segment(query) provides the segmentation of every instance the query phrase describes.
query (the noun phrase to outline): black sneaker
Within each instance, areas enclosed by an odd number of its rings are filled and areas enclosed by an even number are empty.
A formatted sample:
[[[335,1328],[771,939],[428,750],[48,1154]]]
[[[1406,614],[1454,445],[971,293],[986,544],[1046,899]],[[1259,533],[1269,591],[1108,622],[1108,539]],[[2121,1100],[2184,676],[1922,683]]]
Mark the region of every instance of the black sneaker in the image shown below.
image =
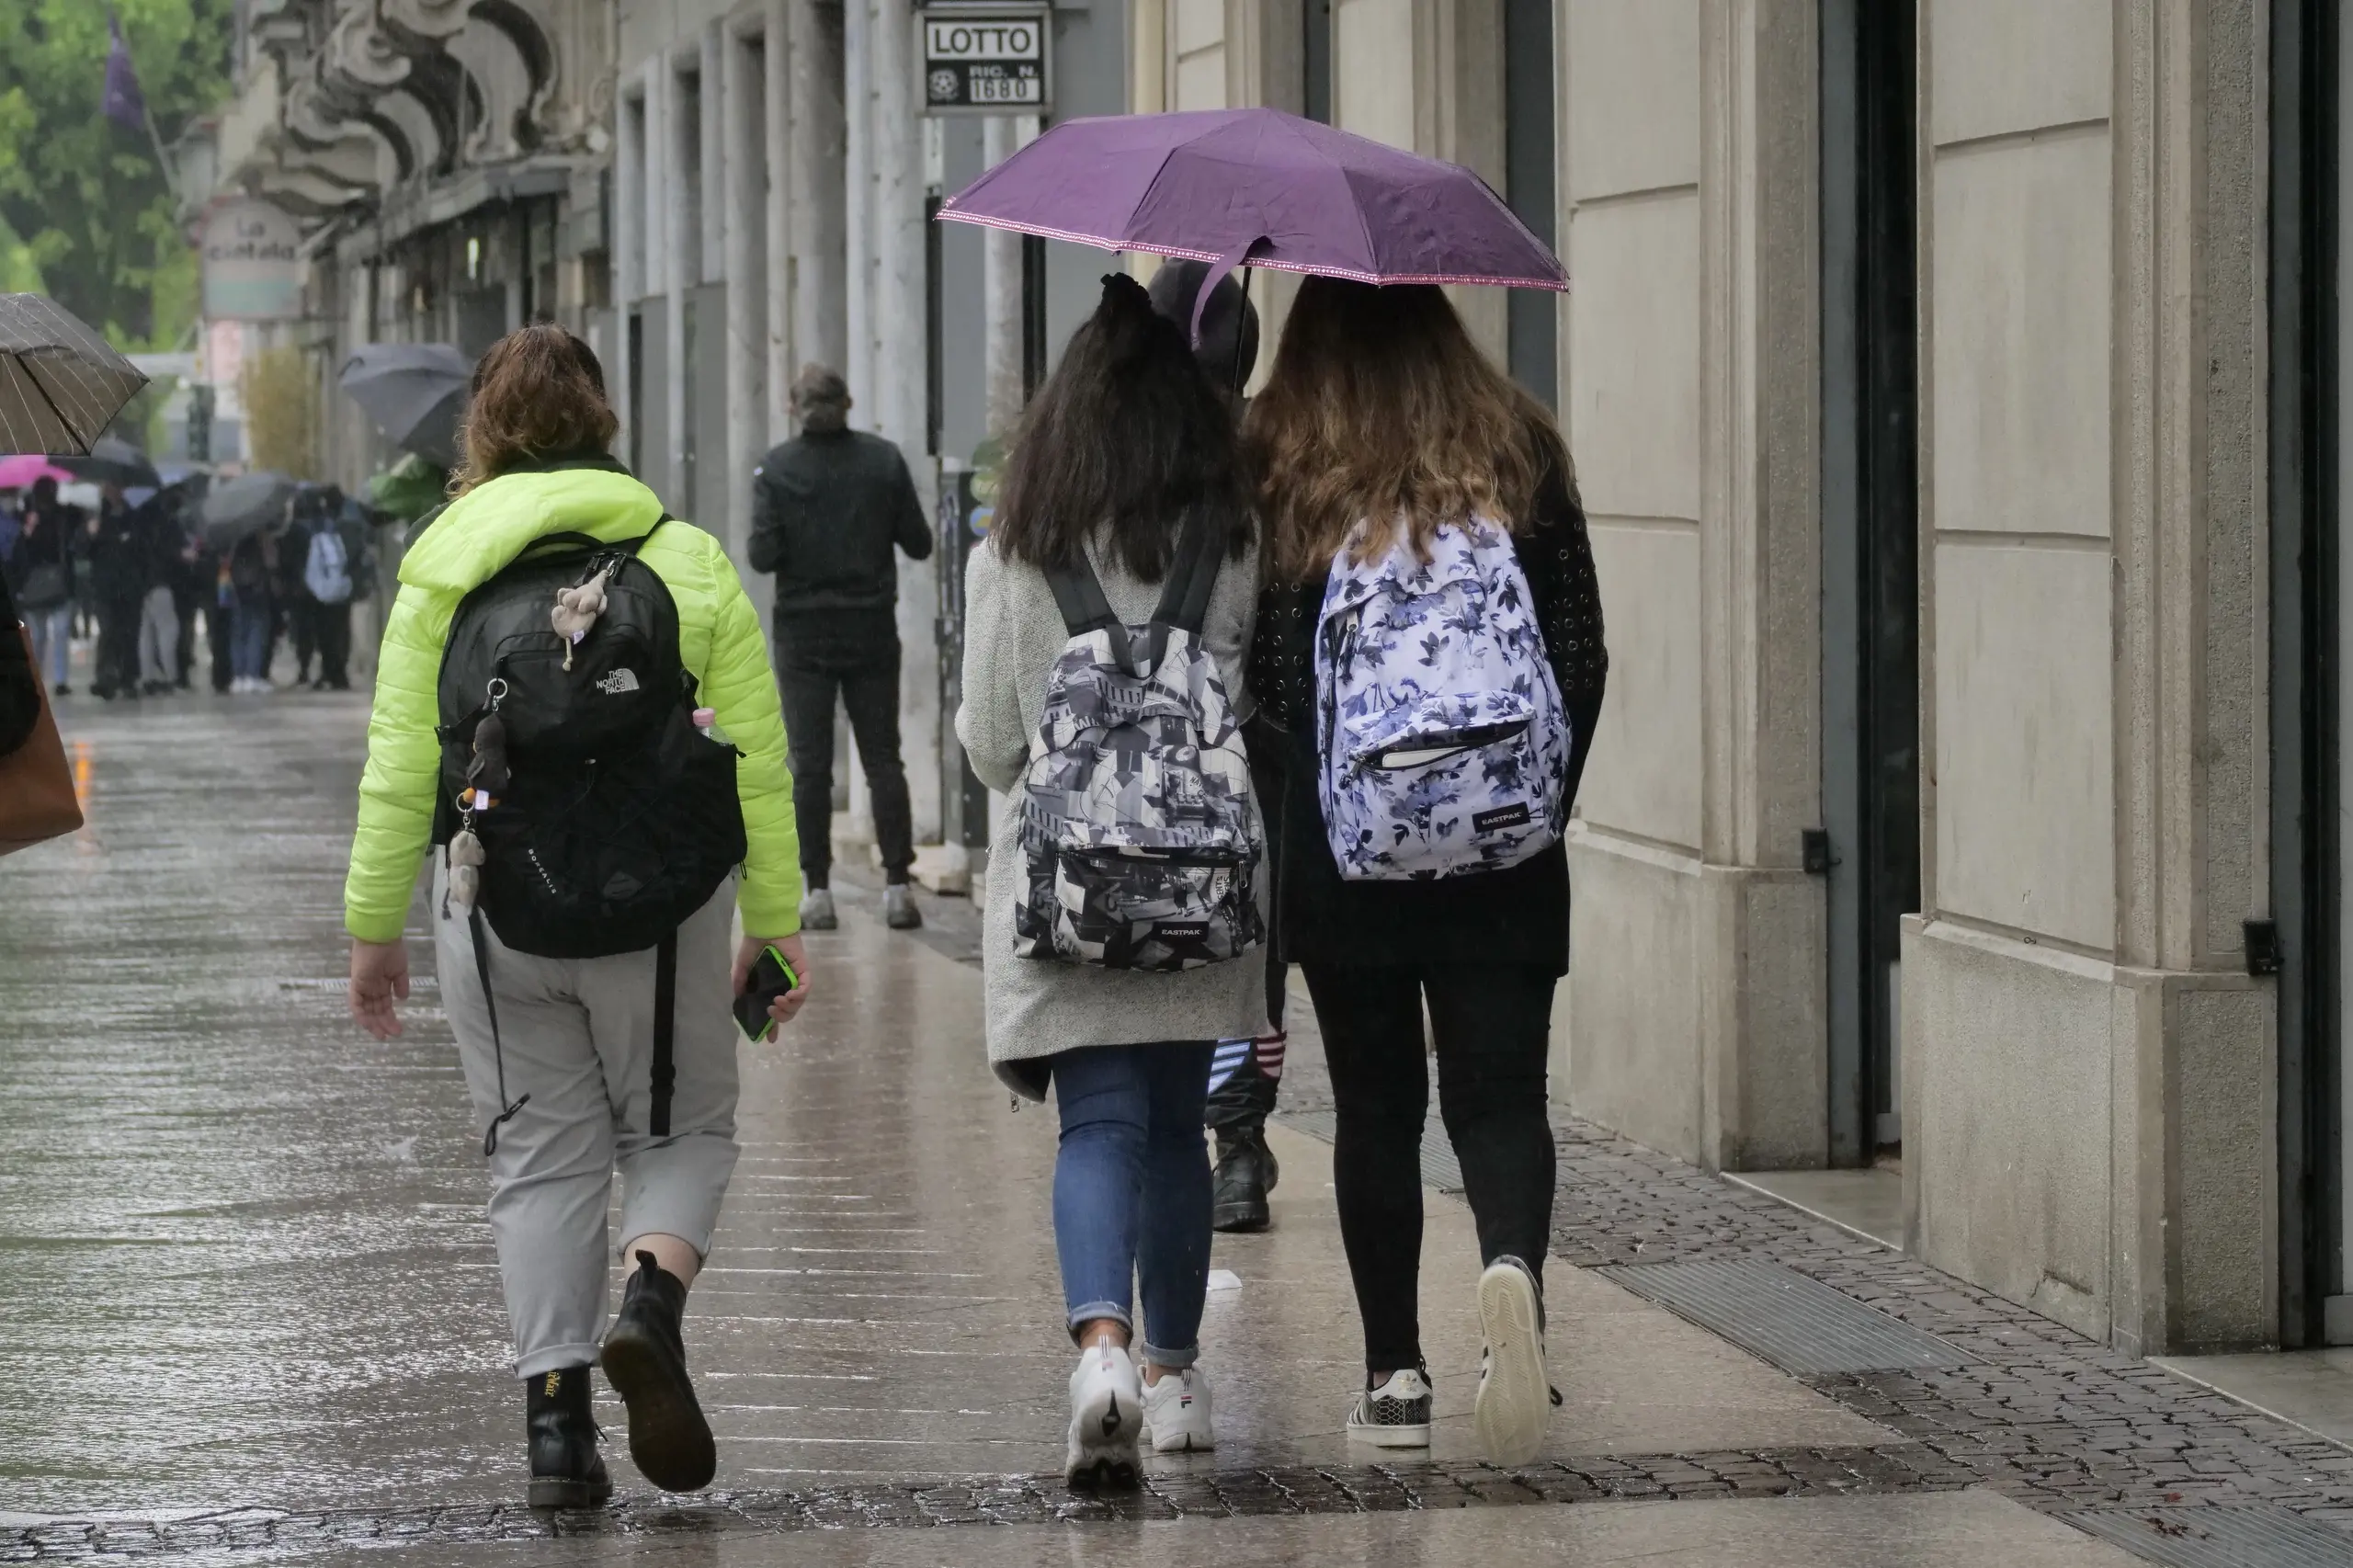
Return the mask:
[[[1426,1368],[1415,1367],[1392,1371],[1378,1384],[1361,1392],[1347,1415],[1346,1427],[1347,1440],[1380,1448],[1428,1448],[1434,1400]]]
[[[1262,1130],[1230,1142],[1221,1137],[1214,1177],[1212,1221],[1215,1231],[1228,1233],[1255,1233],[1266,1231],[1271,1222],[1268,1195],[1279,1180],[1279,1164],[1265,1141]]]
[[[610,1498],[613,1485],[597,1449],[599,1434],[592,1415],[589,1368],[581,1366],[550,1371],[527,1380],[527,1426],[530,1471],[528,1492],[529,1506],[535,1508],[586,1509],[600,1506]]]
[[[707,1487],[716,1472],[715,1443],[687,1372],[681,1321],[688,1289],[676,1277],[661,1268],[651,1252],[638,1252],[639,1269],[627,1283],[622,1305],[603,1342],[600,1358],[603,1369],[628,1409],[631,1457],[646,1479],[663,1491],[684,1494]]]

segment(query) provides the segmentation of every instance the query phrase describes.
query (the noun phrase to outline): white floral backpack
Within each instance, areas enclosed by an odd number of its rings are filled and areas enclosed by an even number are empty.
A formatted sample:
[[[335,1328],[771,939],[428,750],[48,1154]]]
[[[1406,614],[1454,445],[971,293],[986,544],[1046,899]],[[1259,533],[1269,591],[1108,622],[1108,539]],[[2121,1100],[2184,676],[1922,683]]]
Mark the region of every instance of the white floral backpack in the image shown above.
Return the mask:
[[[1401,528],[1392,548],[1370,561],[1353,558],[1363,524],[1334,562],[1320,613],[1315,645],[1319,792],[1329,843],[1344,880],[1427,880],[1508,867],[1539,854],[1562,836],[1571,733],[1529,589],[1507,530],[1485,518],[1439,528],[1423,562]]]

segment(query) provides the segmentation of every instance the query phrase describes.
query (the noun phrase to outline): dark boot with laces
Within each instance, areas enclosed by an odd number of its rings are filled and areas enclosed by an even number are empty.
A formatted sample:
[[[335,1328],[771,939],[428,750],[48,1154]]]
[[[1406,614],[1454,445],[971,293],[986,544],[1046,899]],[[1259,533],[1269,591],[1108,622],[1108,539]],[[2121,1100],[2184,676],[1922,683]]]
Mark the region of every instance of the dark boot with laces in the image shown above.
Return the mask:
[[[608,1472],[598,1452],[599,1433],[591,1414],[590,1370],[585,1365],[550,1371],[527,1379],[527,1429],[529,1459],[529,1506],[537,1508],[584,1509],[602,1506],[613,1493]]]
[[[700,1490],[711,1482],[716,1468],[715,1442],[688,1375],[681,1323],[688,1288],[676,1277],[661,1268],[651,1252],[636,1254],[639,1268],[629,1279],[620,1309],[602,1345],[601,1367],[628,1409],[631,1458],[646,1479],[663,1491],[679,1493]]]
[[[1229,1141],[1221,1136],[1213,1180],[1212,1221],[1215,1231],[1231,1233],[1263,1232],[1270,1226],[1269,1193],[1279,1179],[1279,1165],[1261,1131]]]

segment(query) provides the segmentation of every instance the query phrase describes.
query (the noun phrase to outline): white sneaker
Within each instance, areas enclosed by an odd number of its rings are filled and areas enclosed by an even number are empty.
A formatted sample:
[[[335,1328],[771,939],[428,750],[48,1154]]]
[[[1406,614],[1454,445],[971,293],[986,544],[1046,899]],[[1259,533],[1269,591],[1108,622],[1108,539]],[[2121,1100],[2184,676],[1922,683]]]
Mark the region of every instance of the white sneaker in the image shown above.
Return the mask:
[[[1145,1437],[1154,1452],[1206,1452],[1215,1449],[1211,1385],[1199,1367],[1164,1373],[1158,1382],[1144,1384],[1142,1396]]]
[[[838,919],[829,889],[813,889],[806,892],[801,905],[800,917],[801,928],[813,931],[831,931],[838,928]]]
[[[1359,1393],[1347,1418],[1347,1439],[1381,1448],[1426,1448],[1429,1446],[1433,1399],[1431,1387],[1424,1371],[1412,1368],[1395,1370],[1381,1385]]]
[[[1518,1258],[1500,1257],[1482,1273],[1476,1294],[1485,1345],[1484,1365],[1474,1405],[1474,1425],[1489,1461],[1502,1466],[1531,1463],[1540,1453],[1552,1407],[1558,1400],[1547,1376],[1542,1308],[1532,1274]]]
[[[1105,1343],[1086,1346],[1069,1381],[1071,1413],[1065,1473],[1066,1483],[1074,1488],[1133,1487],[1138,1482],[1143,1394],[1135,1365],[1126,1350]]]

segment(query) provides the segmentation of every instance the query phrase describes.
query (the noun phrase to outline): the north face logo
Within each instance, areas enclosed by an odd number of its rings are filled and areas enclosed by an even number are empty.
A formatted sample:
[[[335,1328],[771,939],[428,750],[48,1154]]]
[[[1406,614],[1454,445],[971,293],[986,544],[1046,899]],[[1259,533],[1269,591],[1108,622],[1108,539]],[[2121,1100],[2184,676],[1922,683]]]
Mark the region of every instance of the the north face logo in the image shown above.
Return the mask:
[[[640,689],[639,680],[632,670],[624,667],[615,669],[595,683],[595,688],[607,695],[615,695],[634,692]]]

